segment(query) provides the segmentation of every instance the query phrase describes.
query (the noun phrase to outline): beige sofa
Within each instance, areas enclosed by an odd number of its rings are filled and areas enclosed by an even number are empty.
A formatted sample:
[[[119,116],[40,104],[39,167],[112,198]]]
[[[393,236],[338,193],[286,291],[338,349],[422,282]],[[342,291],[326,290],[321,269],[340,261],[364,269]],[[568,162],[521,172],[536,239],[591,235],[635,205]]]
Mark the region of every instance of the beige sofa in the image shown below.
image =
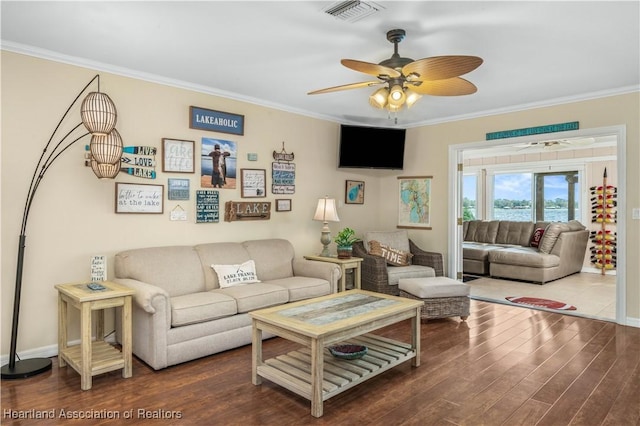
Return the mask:
[[[561,222],[545,222],[477,221],[465,221],[463,225],[463,269],[465,273],[534,282],[542,284],[578,272],[582,269],[588,241],[589,231],[577,221]],[[544,231],[537,247],[531,245],[535,230],[539,233]]]
[[[296,257],[291,242],[281,239],[265,239],[241,242],[211,243],[192,246],[176,246],[135,249],[117,253],[114,260],[115,281],[135,289],[132,320],[133,326],[133,353],[156,370],[251,343],[251,322],[248,311],[329,294],[337,291],[337,283],[341,275],[339,267],[333,263],[314,261]],[[211,265],[237,265],[254,260],[256,277],[260,282],[220,288],[219,278]]]

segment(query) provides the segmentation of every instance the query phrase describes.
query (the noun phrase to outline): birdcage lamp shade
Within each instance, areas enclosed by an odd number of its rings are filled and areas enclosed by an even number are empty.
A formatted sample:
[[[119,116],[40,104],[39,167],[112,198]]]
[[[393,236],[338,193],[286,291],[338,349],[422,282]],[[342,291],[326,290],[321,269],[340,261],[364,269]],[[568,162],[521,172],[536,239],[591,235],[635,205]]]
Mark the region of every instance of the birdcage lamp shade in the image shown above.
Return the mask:
[[[115,127],[117,119],[117,113],[115,105],[107,94],[100,92],[91,92],[84,99],[81,106],[81,119],[88,131],[94,135],[108,135]]]
[[[113,164],[103,163],[98,163],[95,159],[91,159],[91,168],[95,175],[100,179],[112,179],[116,177],[120,171],[121,166],[120,163]]]
[[[122,139],[118,131],[114,128],[109,134],[105,135],[94,134],[91,139],[90,146],[90,151],[93,158],[97,163],[110,164],[120,163],[123,152],[123,144]]]

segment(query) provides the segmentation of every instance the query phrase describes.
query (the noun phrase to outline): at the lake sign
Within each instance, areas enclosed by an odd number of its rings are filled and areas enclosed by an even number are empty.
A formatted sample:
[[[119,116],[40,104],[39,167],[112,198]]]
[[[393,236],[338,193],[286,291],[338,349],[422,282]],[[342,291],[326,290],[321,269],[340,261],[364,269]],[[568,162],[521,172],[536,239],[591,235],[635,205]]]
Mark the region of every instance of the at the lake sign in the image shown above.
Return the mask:
[[[244,116],[192,106],[190,108],[190,128],[218,132],[240,135],[244,135]]]

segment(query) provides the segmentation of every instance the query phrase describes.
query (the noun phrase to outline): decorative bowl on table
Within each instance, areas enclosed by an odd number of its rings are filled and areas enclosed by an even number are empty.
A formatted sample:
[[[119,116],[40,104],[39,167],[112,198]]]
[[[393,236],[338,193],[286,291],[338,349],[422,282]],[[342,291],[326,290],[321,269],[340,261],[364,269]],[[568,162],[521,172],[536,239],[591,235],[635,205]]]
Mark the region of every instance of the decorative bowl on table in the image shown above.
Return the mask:
[[[351,360],[354,359],[358,359],[364,356],[367,352],[367,347],[362,345],[345,344],[343,345],[337,345],[328,347],[329,351],[333,356],[338,358]]]

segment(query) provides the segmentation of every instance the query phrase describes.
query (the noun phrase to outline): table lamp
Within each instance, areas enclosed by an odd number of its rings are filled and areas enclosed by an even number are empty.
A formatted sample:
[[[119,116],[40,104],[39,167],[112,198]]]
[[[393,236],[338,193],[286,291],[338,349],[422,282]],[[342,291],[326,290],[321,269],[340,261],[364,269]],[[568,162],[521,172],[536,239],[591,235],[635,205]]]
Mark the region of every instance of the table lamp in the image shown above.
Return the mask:
[[[339,218],[337,213],[335,199],[329,199],[327,195],[323,198],[319,199],[313,220],[323,221],[323,226],[320,240],[323,245],[323,249],[319,256],[328,257],[330,256],[328,246],[332,242],[328,222],[338,222]]]

